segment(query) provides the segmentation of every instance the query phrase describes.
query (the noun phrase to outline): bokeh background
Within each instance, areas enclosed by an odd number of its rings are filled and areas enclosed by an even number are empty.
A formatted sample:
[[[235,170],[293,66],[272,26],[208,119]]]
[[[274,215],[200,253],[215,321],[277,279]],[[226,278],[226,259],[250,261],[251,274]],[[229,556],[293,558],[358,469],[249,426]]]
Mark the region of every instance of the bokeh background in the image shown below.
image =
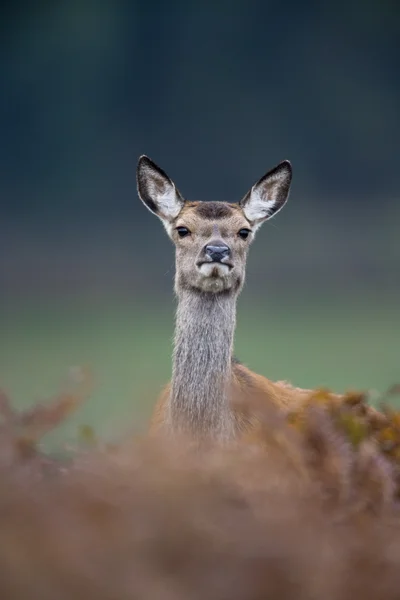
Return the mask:
[[[72,365],[90,365],[98,383],[91,400],[65,425],[64,438],[72,438],[82,422],[92,425],[103,435],[124,425],[144,422],[163,383],[170,377],[175,302],[172,291],[174,253],[160,222],[143,207],[135,191],[135,169],[138,156],[145,152],[167,171],[188,199],[238,201],[257,179],[282,159],[291,159],[295,174],[289,203],[277,217],[261,229],[250,254],[247,283],[239,302],[236,354],[253,369],[272,378],[288,379],[301,386],[328,386],[336,389],[369,388],[382,391],[399,379],[400,219],[400,177],[398,143],[400,136],[400,4],[394,0],[302,1],[232,0],[228,2],[72,0],[2,3],[0,23],[0,294],[0,381],[18,407],[55,393]]]

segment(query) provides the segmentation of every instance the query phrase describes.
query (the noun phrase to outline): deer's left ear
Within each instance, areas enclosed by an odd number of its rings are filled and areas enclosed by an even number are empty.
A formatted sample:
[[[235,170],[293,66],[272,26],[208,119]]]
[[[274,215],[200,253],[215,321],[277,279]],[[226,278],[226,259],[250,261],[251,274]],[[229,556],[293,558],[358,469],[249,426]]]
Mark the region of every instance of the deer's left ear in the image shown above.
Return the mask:
[[[239,203],[246,217],[256,228],[263,222],[270,218],[282,208],[288,199],[292,177],[292,169],[289,161],[283,161],[273,169],[264,175],[251,189]]]

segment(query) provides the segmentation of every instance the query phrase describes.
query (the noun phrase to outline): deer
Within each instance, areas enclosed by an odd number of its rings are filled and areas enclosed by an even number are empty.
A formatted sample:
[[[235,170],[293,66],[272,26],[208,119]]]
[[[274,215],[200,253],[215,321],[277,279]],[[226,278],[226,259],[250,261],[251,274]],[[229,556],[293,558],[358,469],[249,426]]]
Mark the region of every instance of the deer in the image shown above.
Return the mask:
[[[176,315],[173,355],[172,378],[162,391],[150,420],[150,433],[187,431],[196,437],[220,440],[235,440],[241,433],[252,426],[252,418],[239,411],[232,399],[250,394],[260,396],[266,403],[286,409],[301,398],[308,397],[311,391],[295,387],[286,381],[273,381],[250,370],[234,357],[233,352],[237,300],[243,286],[248,251],[260,226],[279,212],[288,200],[292,179],[292,166],[288,160],[282,161],[258,180],[238,203],[219,201],[190,201],[185,199],[169,176],[146,155],[141,155],[138,161],[136,175],[138,196],[147,208],[161,220],[168,235],[175,246],[175,277],[174,290],[178,301]]]

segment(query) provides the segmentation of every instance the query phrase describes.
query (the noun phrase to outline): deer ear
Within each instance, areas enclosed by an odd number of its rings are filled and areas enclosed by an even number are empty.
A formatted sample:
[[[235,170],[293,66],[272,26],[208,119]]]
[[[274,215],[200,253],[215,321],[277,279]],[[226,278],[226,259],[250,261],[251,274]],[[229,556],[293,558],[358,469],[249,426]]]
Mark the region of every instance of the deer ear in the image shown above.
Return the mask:
[[[137,169],[137,184],[138,194],[140,198],[149,210],[165,221],[170,222],[175,219],[181,210],[185,202],[175,185],[165,172],[146,156],[142,155],[139,159]]]
[[[239,203],[247,219],[257,227],[263,222],[270,218],[282,208],[288,199],[292,175],[292,169],[289,161],[283,161],[273,169],[264,175],[251,189]]]

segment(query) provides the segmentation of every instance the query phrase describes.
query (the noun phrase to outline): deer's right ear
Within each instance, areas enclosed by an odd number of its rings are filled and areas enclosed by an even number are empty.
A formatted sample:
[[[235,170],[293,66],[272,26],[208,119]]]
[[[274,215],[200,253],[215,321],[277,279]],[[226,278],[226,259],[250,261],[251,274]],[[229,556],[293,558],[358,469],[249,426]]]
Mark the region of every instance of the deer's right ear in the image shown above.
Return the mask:
[[[140,198],[149,210],[165,221],[171,222],[175,219],[181,210],[185,202],[175,185],[165,172],[146,156],[142,155],[139,159],[137,169],[137,184],[138,194]]]

